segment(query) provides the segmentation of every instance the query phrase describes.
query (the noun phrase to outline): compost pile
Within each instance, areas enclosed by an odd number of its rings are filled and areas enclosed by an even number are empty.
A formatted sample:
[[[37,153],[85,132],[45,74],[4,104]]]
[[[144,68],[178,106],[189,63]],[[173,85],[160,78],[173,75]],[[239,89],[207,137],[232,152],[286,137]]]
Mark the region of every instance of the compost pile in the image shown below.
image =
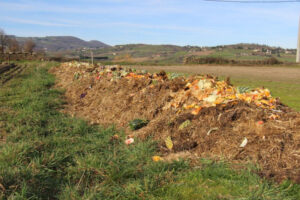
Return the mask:
[[[119,66],[109,66],[91,65],[86,63],[68,62],[50,70],[58,77],[57,86],[66,89],[65,95],[68,103],[64,109],[66,113],[87,119],[93,124],[99,124],[106,126],[113,124],[120,128],[124,128],[129,135],[143,139],[151,136],[159,142],[159,146],[162,156],[154,160],[167,160],[171,157],[181,156],[188,157],[206,157],[224,159],[239,163],[251,162],[259,164],[261,169],[259,173],[264,176],[279,181],[290,179],[300,184],[300,113],[294,111],[286,106],[282,105],[278,99],[272,97],[269,90],[264,88],[251,89],[244,87],[233,87],[228,80],[221,81],[214,77],[207,75],[195,75],[187,78],[173,74],[167,74],[163,72],[151,74],[145,71],[137,71]],[[129,123],[139,118],[145,124],[137,130],[131,131]]]

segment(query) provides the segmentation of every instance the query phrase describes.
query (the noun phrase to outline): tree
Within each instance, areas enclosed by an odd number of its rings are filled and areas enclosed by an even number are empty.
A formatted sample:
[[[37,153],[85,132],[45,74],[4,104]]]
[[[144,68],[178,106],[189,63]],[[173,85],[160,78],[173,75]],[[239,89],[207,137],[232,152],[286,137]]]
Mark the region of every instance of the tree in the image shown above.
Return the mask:
[[[10,39],[9,37],[8,44],[9,51],[15,53],[19,51],[20,49],[19,43],[17,41],[14,37],[11,37]]]
[[[0,49],[3,55],[6,46],[7,44],[7,40],[8,38],[4,31],[4,29],[3,31],[0,27]]]
[[[46,57],[46,51],[43,49],[37,49],[36,52],[37,55],[40,60],[44,60]]]
[[[26,41],[24,45],[24,51],[28,53],[32,53],[34,48],[35,48],[36,44],[30,39]]]

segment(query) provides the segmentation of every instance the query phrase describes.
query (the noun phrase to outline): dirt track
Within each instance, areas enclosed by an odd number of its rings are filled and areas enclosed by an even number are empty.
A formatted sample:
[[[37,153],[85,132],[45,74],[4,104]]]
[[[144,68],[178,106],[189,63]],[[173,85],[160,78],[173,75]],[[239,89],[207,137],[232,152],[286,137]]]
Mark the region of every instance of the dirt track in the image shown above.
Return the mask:
[[[295,83],[295,81],[300,83],[300,68],[282,67],[272,67],[250,66],[224,66],[202,65],[196,65],[192,66],[138,66],[134,68],[141,69],[145,69],[151,71],[156,71],[163,70],[173,72],[193,73],[208,74],[212,74],[218,76],[229,76],[235,78],[243,78],[247,77],[247,78],[264,80],[275,81],[282,81],[291,82]]]
[[[22,72],[26,67],[26,65],[20,66],[16,65],[12,63],[13,64],[7,65],[0,65],[0,83],[1,85],[5,83],[14,77]]]

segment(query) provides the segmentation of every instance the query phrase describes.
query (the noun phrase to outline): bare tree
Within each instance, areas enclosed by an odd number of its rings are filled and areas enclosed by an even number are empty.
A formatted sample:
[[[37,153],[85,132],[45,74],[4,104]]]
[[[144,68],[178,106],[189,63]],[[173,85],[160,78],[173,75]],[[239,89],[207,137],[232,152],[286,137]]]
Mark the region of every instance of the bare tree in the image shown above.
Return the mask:
[[[30,39],[26,41],[24,45],[24,51],[28,53],[32,53],[34,48],[35,48],[36,44]]]
[[[9,51],[15,53],[19,51],[20,49],[19,43],[17,41],[14,37],[11,37],[10,39],[9,37],[8,44]]]
[[[0,49],[3,55],[5,48],[5,47],[7,44],[7,40],[8,38],[4,31],[4,29],[3,31],[0,27]]]
[[[43,49],[39,49],[35,50],[35,51],[37,55],[40,60],[45,60],[46,55],[46,51]]]

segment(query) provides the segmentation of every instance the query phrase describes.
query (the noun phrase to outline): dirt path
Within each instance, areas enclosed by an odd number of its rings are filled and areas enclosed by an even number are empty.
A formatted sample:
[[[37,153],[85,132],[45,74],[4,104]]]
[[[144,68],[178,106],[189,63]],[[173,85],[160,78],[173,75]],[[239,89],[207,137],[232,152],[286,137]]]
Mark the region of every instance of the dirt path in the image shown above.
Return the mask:
[[[300,83],[300,68],[278,67],[272,67],[250,66],[223,66],[201,65],[196,65],[192,66],[138,66],[134,68],[141,69],[145,69],[151,71],[157,71],[162,70],[173,72],[193,73],[208,74],[212,74],[218,76],[229,76],[235,78],[243,78],[247,77],[247,78],[264,80],[275,81],[295,82]]]

